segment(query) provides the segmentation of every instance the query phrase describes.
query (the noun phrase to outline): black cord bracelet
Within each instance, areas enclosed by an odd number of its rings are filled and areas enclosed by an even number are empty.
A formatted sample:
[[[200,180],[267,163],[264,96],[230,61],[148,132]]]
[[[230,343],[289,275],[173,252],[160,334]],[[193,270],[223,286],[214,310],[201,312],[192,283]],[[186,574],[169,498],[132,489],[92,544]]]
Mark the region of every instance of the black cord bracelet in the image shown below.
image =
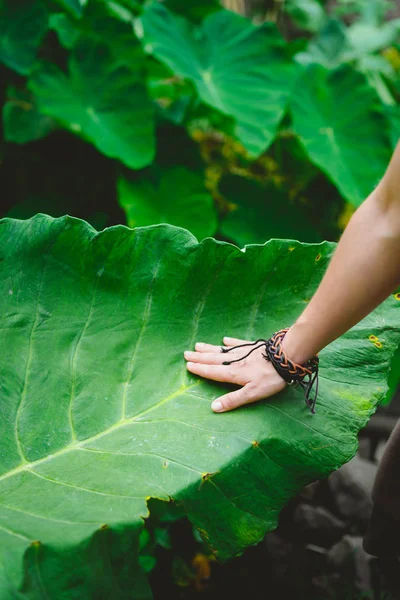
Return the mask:
[[[319,359],[317,355],[312,358],[304,365],[300,365],[290,360],[287,356],[281,345],[284,338],[289,328],[277,331],[270,339],[259,339],[252,343],[238,345],[230,348],[225,348],[221,347],[221,352],[226,353],[234,349],[247,346],[256,346],[240,359],[229,361],[225,361],[221,364],[228,365],[240,361],[247,357],[255,350],[265,345],[265,353],[261,355],[271,363],[282,378],[290,385],[298,385],[304,389],[305,393],[305,402],[313,414],[315,413],[315,406],[318,393],[318,377]],[[315,396],[311,398],[311,392],[314,382],[316,385]]]

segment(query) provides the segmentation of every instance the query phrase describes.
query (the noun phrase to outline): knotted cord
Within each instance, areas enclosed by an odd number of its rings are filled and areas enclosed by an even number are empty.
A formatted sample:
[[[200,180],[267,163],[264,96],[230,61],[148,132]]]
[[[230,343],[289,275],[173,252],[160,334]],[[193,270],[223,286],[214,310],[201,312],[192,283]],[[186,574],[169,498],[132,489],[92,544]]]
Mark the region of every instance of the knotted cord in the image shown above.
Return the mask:
[[[300,386],[305,391],[305,402],[313,414],[315,413],[315,406],[318,393],[318,376],[319,360],[318,355],[312,358],[304,365],[300,365],[290,360],[281,345],[284,338],[289,328],[277,331],[269,340],[260,338],[254,342],[239,345],[229,348],[221,347],[221,352],[226,353],[238,348],[249,346],[255,346],[247,354],[240,358],[230,361],[225,361],[221,364],[228,365],[240,361],[247,357],[255,350],[264,346],[266,351],[262,356],[272,364],[282,378],[290,385]],[[315,382],[315,394],[313,398],[310,397]]]

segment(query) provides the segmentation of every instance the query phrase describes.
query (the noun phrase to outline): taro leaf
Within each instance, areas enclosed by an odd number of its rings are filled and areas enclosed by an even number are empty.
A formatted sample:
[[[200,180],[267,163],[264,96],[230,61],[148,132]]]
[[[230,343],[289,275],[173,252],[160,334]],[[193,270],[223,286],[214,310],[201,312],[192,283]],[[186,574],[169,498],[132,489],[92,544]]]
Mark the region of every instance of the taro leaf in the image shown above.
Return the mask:
[[[70,57],[68,77],[55,65],[44,63],[32,75],[29,86],[34,93],[41,112],[50,116],[78,135],[90,141],[106,156],[119,159],[129,167],[138,169],[150,164],[154,156],[154,129],[153,108],[148,98],[143,75],[143,62],[139,54],[136,63],[128,67],[115,58],[109,46],[95,39],[88,38],[80,41],[73,50]]]
[[[325,10],[317,0],[288,0],[284,5],[284,9],[298,26],[312,32],[316,32],[320,30],[326,18]]]
[[[220,232],[229,239],[241,247],[247,244],[254,244],[263,243],[272,238],[279,238],[294,239],[305,242],[321,242],[321,237],[311,223],[307,213],[297,206],[290,203],[285,195],[272,187],[264,188],[255,183],[236,176],[232,176],[222,181],[221,190],[225,197],[237,206],[223,219],[220,228]]]
[[[63,13],[55,13],[50,15],[49,20],[49,28],[57,33],[60,44],[67,49],[71,49],[75,45],[81,34],[79,23],[72,19],[67,15]]]
[[[390,46],[399,39],[400,31],[400,19],[395,19],[378,26],[360,22],[353,23],[347,30],[347,34],[350,44],[353,49],[355,55],[358,56],[368,53],[376,52]]]
[[[307,69],[299,82],[291,103],[294,128],[311,160],[325,172],[345,198],[355,206],[359,206],[378,183],[386,168],[390,157],[390,145],[385,132],[384,120],[376,109],[378,104],[376,94],[367,84],[364,77],[349,67],[344,68],[331,72],[319,65],[313,65]]]
[[[382,405],[388,405],[394,398],[397,391],[398,393],[400,386],[400,344],[397,349],[392,358],[391,364],[391,368],[388,379],[388,390],[385,397],[381,402]]]
[[[341,65],[345,60],[344,56],[349,49],[349,43],[347,37],[347,30],[344,24],[340,20],[332,18],[327,21],[314,39],[310,41],[306,50],[297,54],[296,59],[302,64],[306,65],[315,63],[320,64],[328,68],[335,68]]]
[[[161,117],[178,125],[184,121],[188,111],[191,107],[193,113],[195,90],[190,82],[185,82],[180,78],[175,77],[174,75],[166,65],[154,60],[149,60],[147,67],[147,82],[149,94],[154,101],[157,109]]]
[[[44,5],[40,0],[33,2],[30,0],[0,0],[0,61],[12,69],[23,75],[28,74],[35,63],[38,47],[47,29],[48,19],[48,14]]]
[[[49,117],[40,113],[38,109],[35,101],[31,94],[25,90],[10,88],[7,93],[8,98],[3,108],[3,115],[4,137],[6,141],[22,144],[45,137],[56,128],[55,122]]]
[[[144,70],[144,57],[141,45],[133,32],[133,28],[132,23],[126,23],[111,17],[107,9],[107,6],[103,4],[90,4],[88,8],[85,12],[85,16],[81,20],[77,21],[70,18],[66,15],[58,13],[51,16],[49,21],[50,27],[57,32],[61,45],[67,49],[72,49],[75,45],[81,36],[93,38],[100,42],[106,42],[111,40],[110,49],[113,55],[115,62],[129,67],[132,65],[141,66]]]
[[[118,195],[119,203],[127,215],[127,223],[130,227],[145,226],[160,223],[168,223],[189,229],[200,241],[205,237],[214,235],[217,227],[217,217],[213,198],[205,188],[203,178],[199,174],[191,172],[183,167],[179,167],[166,170],[157,185],[148,180],[134,182],[121,177],[118,182]]]
[[[234,118],[236,122],[235,134],[250,153],[258,155],[268,147],[274,139],[278,125],[285,111],[288,98],[297,74],[297,67],[288,56],[289,52],[274,26],[255,26],[248,20],[236,14],[222,10],[210,15],[204,20],[201,28],[196,28],[184,19],[175,16],[161,5],[153,4],[145,11],[141,19],[144,35],[145,49],[170,67],[176,75],[189,79],[195,84],[201,100],[215,109]]]
[[[83,10],[87,3],[87,0],[55,0],[59,5],[66,10],[76,18],[80,18],[82,16]]]
[[[194,22],[200,22],[208,15],[221,9],[221,4],[219,0],[192,0],[188,3],[187,0],[165,0],[164,4],[168,9],[189,19]]]
[[[166,224],[132,230],[118,225],[97,234],[87,223],[71,217],[56,219],[39,215],[27,221],[5,219],[0,222],[0,295],[2,322],[0,341],[2,352],[0,442],[0,588],[3,598],[145,598],[144,579],[138,565],[139,538],[150,497],[179,502],[220,558],[228,558],[257,542],[276,525],[280,509],[308,482],[325,476],[355,455],[358,434],[387,390],[386,379],[391,357],[397,345],[400,303],[393,295],[349,332],[320,352],[320,388],[315,416],[306,408],[302,391],[292,387],[269,399],[220,416],[210,410],[211,401],[232,387],[189,374],[182,353],[199,339],[220,345],[224,333],[250,339],[267,336],[296,319],[320,281],[335,244],[312,245],[274,239],[262,246],[247,246],[245,253],[235,246],[209,238],[198,243],[188,231]],[[379,349],[368,339],[371,334],[380,338]]]
[[[389,124],[390,137],[393,150],[395,149],[400,140],[400,105],[394,106],[385,106],[385,113],[387,117]]]

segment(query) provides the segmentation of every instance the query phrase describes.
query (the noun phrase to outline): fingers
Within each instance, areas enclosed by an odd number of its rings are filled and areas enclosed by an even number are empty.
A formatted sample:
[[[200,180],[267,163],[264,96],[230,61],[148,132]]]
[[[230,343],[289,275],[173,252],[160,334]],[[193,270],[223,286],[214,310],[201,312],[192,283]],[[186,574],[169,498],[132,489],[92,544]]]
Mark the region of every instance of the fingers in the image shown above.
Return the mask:
[[[221,353],[221,345],[214,345],[206,343],[200,342],[195,343],[195,348],[197,352],[206,352]],[[224,343],[224,347],[228,348],[229,347],[242,344],[248,344],[253,342],[236,338],[224,337],[223,339]]]
[[[187,369],[194,374],[210,379],[221,382],[226,382],[244,385],[247,383],[241,369],[234,369],[233,366],[223,365],[213,365],[194,362],[187,362]]]
[[[197,352],[201,352],[210,353],[210,352],[215,353],[221,353],[221,345],[218,346],[200,342],[195,343],[195,348]]]
[[[260,400],[263,396],[256,392],[253,383],[249,383],[236,391],[230,392],[218,398],[212,403],[211,408],[216,412],[224,412],[232,410],[241,406],[247,404]]]
[[[233,360],[240,357],[239,355],[231,353],[204,352],[197,352],[185,351],[184,356],[187,361],[206,364],[217,364],[221,365],[225,361],[229,360]]]
[[[255,342],[253,341],[255,340],[252,341],[235,338],[225,336],[223,339],[225,345],[228,346],[234,346],[242,344],[247,344]]]

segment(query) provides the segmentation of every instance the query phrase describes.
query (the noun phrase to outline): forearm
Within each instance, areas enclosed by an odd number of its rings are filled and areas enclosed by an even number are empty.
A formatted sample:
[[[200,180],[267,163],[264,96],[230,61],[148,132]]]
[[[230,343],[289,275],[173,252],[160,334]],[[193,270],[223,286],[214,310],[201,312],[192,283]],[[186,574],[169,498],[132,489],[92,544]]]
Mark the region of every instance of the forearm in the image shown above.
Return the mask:
[[[394,291],[400,282],[400,230],[398,214],[392,211],[400,211],[398,201],[395,210],[393,202],[389,202],[389,194],[385,181],[367,199],[354,214],[340,239],[326,272],[316,292],[308,305],[287,334],[282,345],[289,358],[295,362],[302,364],[361,320]]]

